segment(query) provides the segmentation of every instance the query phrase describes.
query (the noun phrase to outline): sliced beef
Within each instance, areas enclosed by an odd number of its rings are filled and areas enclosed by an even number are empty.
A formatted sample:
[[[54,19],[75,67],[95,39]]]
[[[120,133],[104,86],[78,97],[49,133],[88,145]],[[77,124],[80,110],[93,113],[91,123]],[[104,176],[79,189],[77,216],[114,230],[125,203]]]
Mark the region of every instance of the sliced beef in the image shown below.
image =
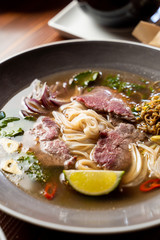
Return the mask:
[[[111,113],[109,113],[108,116],[107,120],[115,127],[119,125],[121,123],[123,123],[128,122],[126,120],[118,117],[118,115],[114,115]]]
[[[30,129],[30,134],[34,135],[36,139],[37,137],[39,141],[47,141],[52,140],[58,137],[60,130],[59,126],[55,123],[53,119],[49,117],[41,117],[39,120],[39,121],[36,125],[31,131]]]
[[[130,166],[131,162],[131,154],[129,150],[129,145],[130,143],[134,143],[141,140],[142,141],[145,137],[144,133],[141,132],[137,129],[131,124],[120,123],[119,127],[118,125],[114,130],[105,130],[101,132],[100,137],[94,149],[93,156],[94,161],[104,168],[111,170],[125,170]]]
[[[70,158],[69,148],[67,146],[62,140],[58,139],[57,139],[53,141],[42,141],[40,144],[41,150],[46,152],[50,154],[57,155],[55,156],[61,157],[62,155],[62,158],[66,160]]]
[[[60,130],[59,126],[55,123],[53,119],[49,117],[40,117],[37,122],[33,129],[30,130],[27,135],[26,138],[30,140],[30,139],[34,138],[36,141],[36,145],[35,143],[34,145],[32,140],[32,145],[27,144],[30,148],[30,150],[34,152],[37,158],[41,163],[42,165],[47,166],[64,166],[65,162],[67,161],[74,164],[76,158],[71,156],[68,146],[65,144],[66,143],[58,138],[60,131]]]
[[[129,107],[127,105],[122,99],[121,95],[113,90],[107,87],[96,87],[90,92],[83,95],[77,97],[76,100],[82,103],[88,108],[90,108],[96,111],[101,112],[112,113],[124,119],[131,121],[135,121],[135,118]]]
[[[63,141],[59,139],[56,139],[52,141],[41,141],[40,144],[40,148],[41,152],[37,152],[36,155],[41,163],[46,166],[63,166],[66,160],[67,161],[71,161],[75,160],[75,156],[74,158],[70,153],[68,146]]]

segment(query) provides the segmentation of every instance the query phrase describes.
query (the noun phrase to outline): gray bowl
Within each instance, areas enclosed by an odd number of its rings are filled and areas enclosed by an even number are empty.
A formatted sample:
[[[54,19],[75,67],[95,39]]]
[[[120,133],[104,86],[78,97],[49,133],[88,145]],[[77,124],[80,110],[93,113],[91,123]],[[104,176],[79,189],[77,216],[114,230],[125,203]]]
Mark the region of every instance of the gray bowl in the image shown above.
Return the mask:
[[[43,77],[61,71],[81,68],[101,68],[114,69],[139,74],[144,77],[152,79],[153,81],[160,80],[160,53],[159,49],[140,44],[120,41],[84,41],[78,40],[76,41],[68,41],[46,45],[24,52],[5,61],[0,64],[0,107],[4,106],[7,101],[19,91],[29,84],[33,79]],[[158,191],[143,201],[133,203],[121,208],[105,210],[97,210],[91,211],[84,209],[74,209],[48,203],[41,201],[29,195],[18,188],[13,184],[0,172],[0,209],[20,219],[42,226],[55,229],[74,232],[93,233],[106,233],[123,232],[142,229],[160,224],[160,203],[159,199],[160,195]]]

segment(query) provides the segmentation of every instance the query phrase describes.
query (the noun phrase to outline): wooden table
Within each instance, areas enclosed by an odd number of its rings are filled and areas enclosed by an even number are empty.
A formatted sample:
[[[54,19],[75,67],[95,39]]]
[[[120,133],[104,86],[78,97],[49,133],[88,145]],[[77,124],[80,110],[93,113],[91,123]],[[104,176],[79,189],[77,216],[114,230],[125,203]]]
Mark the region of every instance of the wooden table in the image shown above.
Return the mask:
[[[1,5],[0,16],[0,61],[1,61],[19,52],[35,46],[56,41],[64,40],[64,38],[56,31],[51,28],[47,25],[48,20],[50,19],[62,9],[70,0],[57,1],[53,0],[52,1],[48,0],[35,0],[29,1],[23,0],[17,0],[13,1],[5,0],[3,5]],[[63,238],[71,240],[76,238],[77,240],[83,238],[87,238],[88,240],[99,239],[108,239],[112,240],[121,239],[125,240],[126,239],[132,240],[137,239],[143,239],[147,240],[154,239],[160,239],[160,228],[158,227],[142,231],[131,233],[126,234],[93,236],[94,235],[89,235],[73,234],[51,230],[29,224],[8,215],[0,211],[0,225],[4,231],[6,235],[8,240],[38,240],[55,239],[55,237]]]
[[[31,6],[26,8],[26,3],[27,1],[23,0],[25,4],[19,7],[18,0],[14,0],[17,2],[17,5],[13,6],[4,6],[0,11],[0,61],[5,59],[9,57],[14,54],[16,54],[21,51],[43,44],[61,40],[65,40],[59,33],[48,26],[48,21],[62,9],[66,4],[70,2],[70,0],[62,0],[57,1],[53,0],[53,5],[50,0],[39,1],[33,0]],[[44,5],[45,3],[49,5]],[[30,0],[28,1],[31,4]]]

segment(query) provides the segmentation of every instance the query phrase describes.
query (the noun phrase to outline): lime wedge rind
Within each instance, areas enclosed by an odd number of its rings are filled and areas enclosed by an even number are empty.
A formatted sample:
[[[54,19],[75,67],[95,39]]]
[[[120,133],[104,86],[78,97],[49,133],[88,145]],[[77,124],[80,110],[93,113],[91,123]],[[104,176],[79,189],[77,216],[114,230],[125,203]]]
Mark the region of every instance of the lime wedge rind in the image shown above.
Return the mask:
[[[115,189],[116,189],[119,184],[124,173],[124,171],[101,170],[64,170],[63,172],[67,181],[73,189],[83,194],[93,196],[105,195],[111,192]]]

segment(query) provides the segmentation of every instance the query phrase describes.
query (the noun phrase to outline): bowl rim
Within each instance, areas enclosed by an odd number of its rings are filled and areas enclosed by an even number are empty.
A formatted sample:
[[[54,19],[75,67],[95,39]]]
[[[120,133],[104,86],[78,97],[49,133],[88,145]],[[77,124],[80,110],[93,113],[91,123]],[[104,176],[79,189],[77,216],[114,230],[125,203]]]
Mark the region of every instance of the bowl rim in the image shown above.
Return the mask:
[[[134,43],[134,41],[126,40],[113,39],[103,40],[98,40],[80,39],[68,39],[70,40],[65,40],[48,43],[43,44],[36,46],[34,46],[18,52],[18,53],[11,54],[11,55],[4,58],[5,59],[0,60],[0,64],[1,64],[11,59],[19,56],[28,52],[30,52],[34,50],[36,50],[54,45],[60,45],[74,43],[78,43],[83,42],[81,43],[90,42],[101,42],[120,43],[132,45],[144,47],[160,51],[160,48],[158,47],[152,46],[144,43],[138,42],[136,42],[136,38]]]

